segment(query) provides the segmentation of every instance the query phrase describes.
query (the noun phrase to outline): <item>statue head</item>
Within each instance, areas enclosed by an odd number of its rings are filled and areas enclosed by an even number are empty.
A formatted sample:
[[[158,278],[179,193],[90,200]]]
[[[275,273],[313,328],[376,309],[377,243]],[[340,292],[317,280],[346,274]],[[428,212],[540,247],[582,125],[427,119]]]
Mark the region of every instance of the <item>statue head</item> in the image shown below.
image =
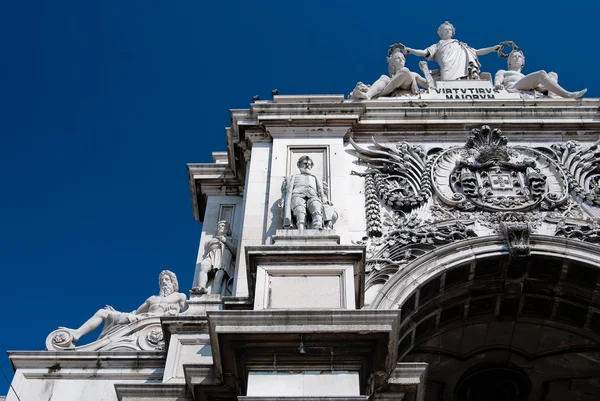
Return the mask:
[[[509,69],[519,69],[519,70],[524,67],[525,63],[525,57],[523,52],[519,50],[513,50],[508,56],[507,60]]]
[[[159,275],[159,283],[160,291],[159,295],[165,297],[179,290],[178,281],[176,275],[171,271],[167,270],[163,270]]]
[[[391,77],[399,70],[404,67],[405,63],[405,57],[400,48],[397,47],[393,49],[391,53],[386,59],[388,63],[388,70]]]
[[[226,220],[222,220],[217,223],[216,230],[216,235],[229,236],[231,235],[231,230],[230,225]]]
[[[446,21],[440,25],[437,31],[438,35],[439,35],[440,39],[451,39],[455,34],[455,28],[450,22]]]
[[[303,156],[298,159],[297,166],[301,173],[305,174],[306,173],[311,170],[314,165],[314,163],[310,157],[306,155],[304,156]]]

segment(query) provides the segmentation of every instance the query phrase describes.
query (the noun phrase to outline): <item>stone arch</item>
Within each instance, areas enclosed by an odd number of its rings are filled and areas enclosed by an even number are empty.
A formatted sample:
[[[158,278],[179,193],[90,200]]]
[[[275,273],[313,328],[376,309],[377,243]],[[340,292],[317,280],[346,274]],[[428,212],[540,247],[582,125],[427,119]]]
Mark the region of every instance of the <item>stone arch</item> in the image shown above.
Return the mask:
[[[398,309],[414,291],[432,278],[440,275],[449,270],[473,261],[502,256],[508,258],[508,249],[503,236],[488,236],[468,239],[445,245],[413,261],[403,268],[381,287],[373,302],[369,305],[369,309]],[[558,257],[583,263],[600,269],[600,249],[598,245],[572,239],[539,235],[531,235],[531,256],[537,256]]]
[[[427,392],[427,400],[464,399],[465,387],[482,382],[467,377],[485,377],[484,372],[504,372],[507,382],[528,375],[528,390],[536,400],[555,400],[552,395],[561,393],[563,397],[583,397],[588,388],[600,389],[600,383],[588,378],[600,376],[600,246],[578,240],[532,234],[530,241],[531,256],[523,258],[510,258],[504,237],[494,236],[464,240],[443,246],[412,262],[384,285],[369,307],[375,309],[402,309],[398,355],[402,362],[429,362]],[[570,379],[565,379],[566,375],[553,376],[552,371],[570,370]]]

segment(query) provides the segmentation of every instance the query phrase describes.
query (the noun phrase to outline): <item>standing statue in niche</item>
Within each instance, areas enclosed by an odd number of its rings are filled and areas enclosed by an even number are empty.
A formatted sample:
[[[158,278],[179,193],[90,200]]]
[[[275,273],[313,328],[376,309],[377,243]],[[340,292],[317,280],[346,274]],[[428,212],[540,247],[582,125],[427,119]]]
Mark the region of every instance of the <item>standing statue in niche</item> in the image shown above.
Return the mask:
[[[284,179],[282,186],[282,201],[280,205],[283,209],[283,227],[287,229],[294,228],[294,222],[297,229],[302,230],[308,228],[321,230],[325,228],[332,229],[338,216],[327,196],[327,189],[321,179],[317,176],[312,174],[311,170],[314,164],[312,160],[309,156],[303,156],[298,159],[297,166],[301,173],[288,176]]]
[[[105,308],[99,310],[88,320],[83,325],[77,329],[61,328],[70,332],[73,343],[77,342],[81,337],[94,331],[104,322],[104,327],[98,339],[102,338],[113,333],[118,329],[130,323],[149,317],[154,317],[168,315],[176,315],[186,307],[186,295],[178,292],[179,288],[177,278],[175,274],[168,270],[163,270],[159,276],[159,282],[160,292],[158,296],[151,296],[136,310],[130,313],[117,311],[112,307],[107,305]]]
[[[390,96],[396,96],[408,93],[413,94],[419,93],[419,85],[425,88],[429,87],[427,81],[417,73],[412,72],[405,67],[405,58],[400,46],[392,46],[387,57],[389,77],[383,74],[379,79],[369,86],[361,82],[357,84],[351,95],[351,98],[358,99],[369,99]]]
[[[513,50],[508,57],[508,70],[500,70],[496,73],[494,82],[497,89],[505,89],[510,92],[529,91],[536,91],[547,95],[550,92],[565,98],[580,98],[587,92],[587,88],[577,92],[571,92],[567,91],[558,84],[558,77],[556,73],[552,72],[548,73],[542,70],[526,75],[520,72],[525,64],[525,57],[522,51],[518,50]]]
[[[201,262],[199,268],[199,277],[198,286],[192,289],[192,293],[199,294],[207,294],[207,293],[224,295],[227,286],[226,284],[229,278],[233,277],[233,266],[232,262],[233,258],[236,253],[236,247],[233,240],[229,223],[224,220],[222,220],[217,223],[215,236],[205,244],[205,257]]]
[[[475,49],[453,38],[455,33],[455,27],[447,21],[438,27],[439,42],[430,46],[424,50],[419,50],[402,46],[405,54],[411,54],[435,61],[440,65],[441,81],[448,81],[462,79],[479,79],[479,75],[481,66],[477,57],[499,50],[502,46],[499,44],[495,46],[479,49]]]

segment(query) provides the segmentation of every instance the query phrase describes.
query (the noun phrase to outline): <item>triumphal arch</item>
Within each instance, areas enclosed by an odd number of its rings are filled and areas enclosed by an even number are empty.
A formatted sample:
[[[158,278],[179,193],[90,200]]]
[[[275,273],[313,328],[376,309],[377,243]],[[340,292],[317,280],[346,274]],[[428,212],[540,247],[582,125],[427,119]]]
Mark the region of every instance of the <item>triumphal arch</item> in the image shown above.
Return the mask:
[[[135,312],[98,311],[78,328],[59,328],[46,338],[47,351],[9,353],[16,372],[13,386],[23,400],[329,400],[423,400],[434,401],[517,400],[600,400],[600,99],[584,97],[585,89],[562,87],[555,72],[522,72],[526,57],[514,42],[503,42],[478,50],[454,39],[454,26],[444,22],[438,31],[441,41],[423,50],[399,43],[391,45],[387,54],[388,74],[344,90],[351,95],[274,95],[272,100],[255,100],[246,110],[232,110],[226,151],[213,153],[213,162],[188,165],[194,217],[204,225],[195,270],[190,268],[191,294],[178,293],[177,279],[164,272],[159,275],[161,294],[150,298]],[[507,60],[506,70],[486,71],[485,58],[499,56]],[[82,346],[81,338],[104,323],[101,337]],[[420,71],[409,71],[404,65],[407,57],[420,58]],[[11,389],[7,401],[18,400]]]

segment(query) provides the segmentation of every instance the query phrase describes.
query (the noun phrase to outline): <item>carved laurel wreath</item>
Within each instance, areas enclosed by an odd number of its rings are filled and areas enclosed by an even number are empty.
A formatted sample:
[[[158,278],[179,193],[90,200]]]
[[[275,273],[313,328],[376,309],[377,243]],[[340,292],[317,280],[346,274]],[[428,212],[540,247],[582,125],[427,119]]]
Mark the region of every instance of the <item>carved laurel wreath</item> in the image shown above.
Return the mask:
[[[396,49],[398,49],[402,52],[404,52],[406,46],[400,43],[395,43],[390,46],[388,50],[388,57],[389,57],[393,54]]]
[[[512,41],[504,41],[500,43],[500,47],[497,51],[499,57],[503,59],[507,59],[509,57],[510,53],[503,53],[503,50],[505,46],[507,46],[511,47],[512,51],[510,52],[519,50],[519,47]]]

